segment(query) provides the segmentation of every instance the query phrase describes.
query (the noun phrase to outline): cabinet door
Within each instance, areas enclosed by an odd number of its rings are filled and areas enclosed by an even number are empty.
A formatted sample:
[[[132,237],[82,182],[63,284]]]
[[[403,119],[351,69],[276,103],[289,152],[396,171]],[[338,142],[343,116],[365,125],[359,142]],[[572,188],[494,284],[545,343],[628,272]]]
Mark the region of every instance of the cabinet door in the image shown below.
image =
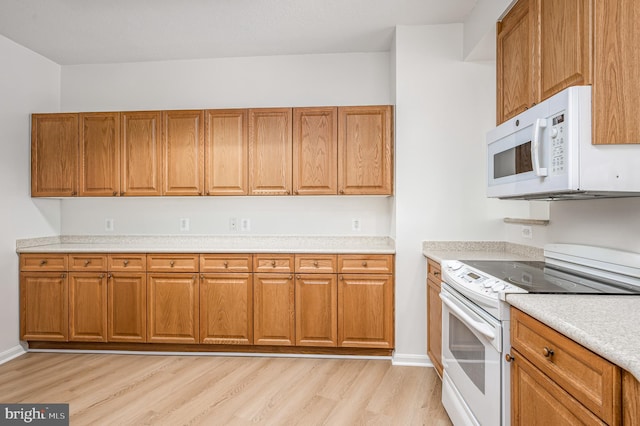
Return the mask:
[[[68,301],[68,279],[66,273],[54,272],[22,272],[20,276],[20,308],[21,312],[20,331],[21,339],[28,341],[67,341],[69,328]]]
[[[31,143],[31,196],[36,197],[59,196],[77,196],[78,142],[78,114],[32,114]]]
[[[205,195],[248,195],[248,135],[247,110],[207,110],[206,115],[205,160]]]
[[[337,274],[298,274],[295,281],[295,302],[296,346],[316,346],[337,347]]]
[[[441,378],[443,373],[442,358],[442,307],[441,300],[439,296],[441,284],[432,280],[427,280],[427,311],[428,315],[427,326],[427,352],[436,370]]]
[[[393,348],[394,319],[393,280],[391,275],[360,274],[346,275],[339,275],[338,294],[338,346],[343,347]]]
[[[107,342],[107,280],[106,273],[71,273],[69,276],[69,341],[102,342]]]
[[[337,195],[337,108],[294,108],[293,113],[293,181],[294,195]]]
[[[250,195],[290,195],[292,188],[292,131],[291,126],[292,112],[291,108],[274,108],[270,109],[249,109],[249,175]]]
[[[547,98],[570,86],[591,84],[593,30],[592,21],[593,12],[592,8],[593,0],[537,0],[537,15],[539,19],[536,28],[539,28],[540,46],[540,53],[537,58],[539,62],[536,68],[540,70],[538,91],[538,102]]]
[[[196,111],[164,111],[163,116],[163,183],[164,187],[163,195],[177,195],[181,196],[196,195],[202,195],[204,168],[204,113],[201,109]]]
[[[501,123],[532,106],[535,101],[534,86],[534,57],[537,53],[535,6],[536,0],[519,0],[515,5],[497,26],[497,116],[497,124]]]
[[[338,186],[340,194],[355,194],[388,195],[392,194],[393,170],[393,153],[392,106],[365,106],[363,107],[341,107],[337,110],[339,114],[338,135]]]
[[[108,286],[108,333],[107,340],[111,342],[146,342],[147,338],[147,302],[146,273],[116,272],[109,275]]]
[[[292,276],[288,274],[254,274],[254,345],[283,345],[287,346],[294,345],[295,340],[294,313],[294,281]]]
[[[150,112],[121,112],[121,152],[122,156],[121,165],[122,169],[121,182],[121,195],[132,196],[160,196],[162,191],[161,179],[162,161],[161,138],[161,112],[157,111]]]
[[[523,425],[602,425],[606,424],[575,399],[557,384],[530,363],[518,352],[512,349],[512,354],[515,358],[511,365],[511,422],[514,426]]]
[[[199,278],[196,274],[182,273],[154,273],[147,276],[147,305],[148,325],[147,329],[148,335],[147,341],[153,343],[198,343],[199,339]]]
[[[80,114],[80,151],[79,196],[115,196],[120,194],[120,122],[119,113],[86,113]]]
[[[202,274],[200,285],[200,343],[221,344],[230,344],[249,345],[253,344],[253,283],[252,274],[244,273],[226,273],[222,274]]]

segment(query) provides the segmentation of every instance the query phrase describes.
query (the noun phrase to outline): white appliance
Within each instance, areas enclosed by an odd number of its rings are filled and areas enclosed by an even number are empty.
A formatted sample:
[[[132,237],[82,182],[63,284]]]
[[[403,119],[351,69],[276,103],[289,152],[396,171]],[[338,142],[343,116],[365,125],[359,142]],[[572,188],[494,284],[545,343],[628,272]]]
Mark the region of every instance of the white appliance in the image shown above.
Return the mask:
[[[488,174],[487,196],[510,199],[568,199],[640,196],[640,145],[593,145],[591,136],[592,122],[591,86],[572,86],[498,126],[487,134],[487,154]]]
[[[442,402],[454,425],[510,425],[510,366],[506,356],[510,350],[510,314],[506,296],[511,293],[617,294],[622,295],[640,295],[640,254],[596,247],[562,244],[550,244],[545,247],[545,262],[515,261],[446,260],[442,262],[443,280],[441,293],[442,305],[442,347],[443,375]]]

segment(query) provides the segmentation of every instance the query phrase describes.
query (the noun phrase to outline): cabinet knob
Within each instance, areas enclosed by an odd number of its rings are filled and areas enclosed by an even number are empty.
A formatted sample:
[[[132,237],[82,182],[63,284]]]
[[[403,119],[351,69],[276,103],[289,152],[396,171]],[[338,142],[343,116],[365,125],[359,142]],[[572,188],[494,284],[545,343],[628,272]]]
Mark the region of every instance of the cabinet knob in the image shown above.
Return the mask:
[[[368,265],[367,261],[363,261],[362,264],[363,267],[367,267]]]
[[[175,263],[174,259],[173,261],[172,259],[170,262],[170,267],[174,267]]]
[[[100,274],[99,277],[101,279],[103,279],[105,276],[105,274]]]
[[[210,195],[210,191],[207,190],[206,193],[207,196]]]
[[[125,267],[129,264],[129,260],[125,259],[124,261],[123,259],[123,264]]]
[[[508,362],[511,362],[515,360],[515,359],[511,354],[507,353],[505,356],[505,360]]]
[[[198,194],[200,196],[204,195],[203,194],[202,191],[199,191]]]
[[[118,194],[118,192],[117,191],[113,191],[113,196],[117,196]]]
[[[65,275],[64,273],[59,276],[62,278],[66,278],[66,273]]]
[[[435,271],[434,274],[434,276],[440,276],[440,272],[439,271]]]
[[[297,195],[299,194],[298,190],[294,190],[294,194]]]
[[[76,190],[75,192],[74,190],[72,193],[71,191],[71,196],[76,196],[77,194]]]
[[[319,263],[317,260],[313,262],[314,267],[318,268],[319,264]]]
[[[276,265],[276,261],[274,260],[273,259],[271,263],[272,267],[274,267],[275,269]]]
[[[344,190],[342,189],[340,189],[339,192],[339,194],[344,194]]]
[[[87,259],[86,261],[85,259],[84,266],[87,267],[91,262],[91,260]]]
[[[339,278],[340,282],[341,281],[344,279],[342,275],[340,275]]]
[[[293,279],[293,277],[291,274],[288,278],[289,280]]]
[[[124,196],[126,192],[124,191],[123,191],[119,193],[121,194],[119,195]]]
[[[298,279],[301,279],[301,277],[302,276],[298,275],[297,274],[296,279],[300,280]]]
[[[107,278],[110,279],[114,276],[110,273],[108,275],[107,273]]]
[[[286,195],[290,195],[290,190],[286,190]]]
[[[44,259],[40,261],[40,265],[42,266],[47,264],[47,260],[45,259]]]
[[[224,268],[228,268],[228,262],[226,261],[223,263],[224,267]]]
[[[554,354],[554,353],[553,349],[547,348],[549,347],[544,347],[543,350],[543,355],[548,358],[553,356]]]

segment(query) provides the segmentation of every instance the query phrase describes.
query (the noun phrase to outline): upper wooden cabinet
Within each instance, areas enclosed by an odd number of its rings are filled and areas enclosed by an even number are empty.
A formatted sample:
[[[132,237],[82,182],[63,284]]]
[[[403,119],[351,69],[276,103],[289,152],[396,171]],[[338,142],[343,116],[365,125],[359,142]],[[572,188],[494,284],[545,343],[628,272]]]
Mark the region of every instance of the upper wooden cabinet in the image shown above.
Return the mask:
[[[120,192],[120,120],[119,113],[80,113],[80,139],[79,196],[117,196]]]
[[[36,197],[59,196],[77,196],[78,154],[78,114],[32,114],[31,144],[31,196]]]
[[[206,110],[205,115],[205,195],[248,195],[248,115],[247,110],[240,110]]]
[[[327,107],[325,108],[294,108],[293,115],[293,191],[295,195],[337,195],[337,108]]]
[[[162,130],[162,115],[160,111],[153,111],[149,112],[121,112],[121,141],[122,156],[121,195],[132,196],[140,196],[161,195],[162,191],[161,179],[162,161],[162,151],[160,146]]]
[[[593,26],[591,21],[593,0],[519,0],[498,25],[497,30],[497,122],[501,123],[569,86],[591,84]]]
[[[267,108],[263,109],[249,109],[249,195],[290,195],[292,188],[292,131],[291,127],[292,113],[291,108]]]
[[[363,107],[342,107],[338,108],[339,119],[338,124],[338,189],[340,194],[373,194],[388,195],[392,194],[393,170],[393,149],[392,106],[365,106]]]
[[[163,195],[178,195],[183,196],[203,194],[204,161],[204,113],[201,109],[194,111],[163,111]]]

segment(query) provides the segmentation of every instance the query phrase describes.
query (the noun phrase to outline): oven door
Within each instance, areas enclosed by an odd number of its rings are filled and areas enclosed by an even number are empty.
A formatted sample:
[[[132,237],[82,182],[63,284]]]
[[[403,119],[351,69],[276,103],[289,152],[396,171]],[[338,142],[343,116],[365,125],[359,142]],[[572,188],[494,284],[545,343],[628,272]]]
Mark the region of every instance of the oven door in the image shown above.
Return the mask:
[[[443,283],[440,295],[442,302],[442,358],[445,376],[443,382],[443,404],[455,424],[501,425],[501,365],[502,331],[500,322],[473,304],[445,283]]]

